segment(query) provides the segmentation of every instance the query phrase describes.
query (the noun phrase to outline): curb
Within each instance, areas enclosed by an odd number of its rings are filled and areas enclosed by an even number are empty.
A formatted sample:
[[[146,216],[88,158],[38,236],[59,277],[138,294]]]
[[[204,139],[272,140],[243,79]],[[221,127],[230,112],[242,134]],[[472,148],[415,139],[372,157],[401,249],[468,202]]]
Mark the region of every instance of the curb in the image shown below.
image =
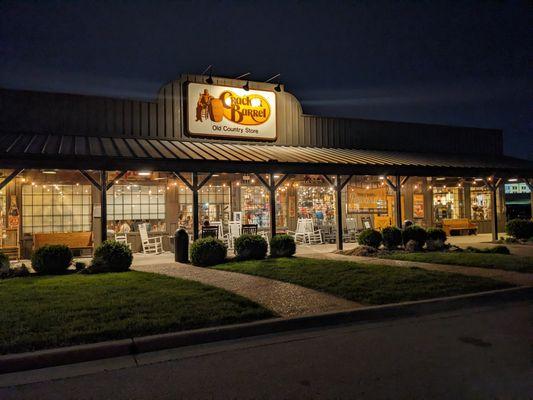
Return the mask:
[[[284,319],[279,318],[260,321],[180,332],[176,332],[66,347],[0,356],[0,374],[36,369],[130,355],[172,348],[182,347],[225,340],[232,340],[246,337],[278,333],[291,330],[315,328],[364,321],[373,321],[418,316],[439,312],[455,310],[459,308],[493,304],[502,302],[528,300],[533,299],[533,287],[517,287],[486,292],[425,300],[367,307],[338,312],[334,312]]]

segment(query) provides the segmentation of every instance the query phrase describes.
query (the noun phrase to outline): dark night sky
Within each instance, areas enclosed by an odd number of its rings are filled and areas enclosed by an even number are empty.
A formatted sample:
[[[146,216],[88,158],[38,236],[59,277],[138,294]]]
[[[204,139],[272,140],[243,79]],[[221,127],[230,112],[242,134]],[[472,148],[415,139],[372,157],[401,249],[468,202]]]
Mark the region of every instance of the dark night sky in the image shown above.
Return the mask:
[[[214,64],[216,75],[234,76],[251,70],[253,80],[263,80],[280,71],[285,87],[300,99],[307,114],[440,123],[504,129],[506,154],[533,159],[533,142],[531,66],[533,13],[529,2],[376,2],[346,2],[198,1],[194,2],[134,1],[85,2],[75,1],[0,1],[0,87],[152,99],[161,85],[185,72],[200,73],[208,64]]]

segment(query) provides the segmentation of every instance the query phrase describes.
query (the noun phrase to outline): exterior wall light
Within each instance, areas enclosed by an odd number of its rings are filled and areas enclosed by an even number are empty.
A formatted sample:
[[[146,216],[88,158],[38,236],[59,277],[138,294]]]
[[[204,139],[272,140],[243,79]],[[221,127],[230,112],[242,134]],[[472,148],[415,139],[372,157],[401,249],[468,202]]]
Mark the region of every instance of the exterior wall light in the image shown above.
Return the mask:
[[[248,80],[244,86],[243,84],[243,88],[245,91],[249,91],[249,82]]]

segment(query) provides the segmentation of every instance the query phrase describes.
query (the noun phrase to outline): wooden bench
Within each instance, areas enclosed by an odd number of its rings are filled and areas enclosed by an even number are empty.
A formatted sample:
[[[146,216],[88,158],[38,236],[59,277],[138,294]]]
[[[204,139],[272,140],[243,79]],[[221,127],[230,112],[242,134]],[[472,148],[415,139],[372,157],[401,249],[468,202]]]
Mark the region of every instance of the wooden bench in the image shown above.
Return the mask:
[[[55,232],[53,233],[37,233],[33,234],[33,251],[45,245],[53,245],[62,244],[67,246],[72,250],[93,250],[92,232]]]
[[[466,234],[468,235],[473,234],[477,234],[477,228],[478,230],[477,224],[473,223],[467,218],[462,218],[458,219],[442,219],[442,227],[448,236],[452,236],[453,233],[457,233],[460,235]]]

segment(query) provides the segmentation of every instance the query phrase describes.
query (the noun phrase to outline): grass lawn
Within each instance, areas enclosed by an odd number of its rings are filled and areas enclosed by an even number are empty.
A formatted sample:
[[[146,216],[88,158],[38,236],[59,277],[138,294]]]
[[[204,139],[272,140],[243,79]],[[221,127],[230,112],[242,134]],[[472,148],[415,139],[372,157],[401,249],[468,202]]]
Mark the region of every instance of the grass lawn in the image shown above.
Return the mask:
[[[384,255],[383,258],[412,261],[458,265],[470,267],[477,267],[512,271],[533,273],[533,257],[511,255],[493,254],[470,253],[466,252],[456,253],[432,252],[410,253],[403,253],[399,252],[388,255]]]
[[[484,278],[466,276],[457,274],[429,271],[417,268],[408,268],[387,266],[369,265],[346,261],[322,260],[297,257],[293,258],[285,258],[235,262],[219,265],[214,268],[270,278],[295,284],[321,291],[361,303],[373,305],[417,300],[504,288],[512,286],[506,283]]]
[[[17,278],[0,281],[0,354],[26,351],[136,336],[256,320],[273,316],[270,311],[246,299],[220,289],[190,281],[148,273],[130,271],[130,272],[93,275],[75,275]]]

